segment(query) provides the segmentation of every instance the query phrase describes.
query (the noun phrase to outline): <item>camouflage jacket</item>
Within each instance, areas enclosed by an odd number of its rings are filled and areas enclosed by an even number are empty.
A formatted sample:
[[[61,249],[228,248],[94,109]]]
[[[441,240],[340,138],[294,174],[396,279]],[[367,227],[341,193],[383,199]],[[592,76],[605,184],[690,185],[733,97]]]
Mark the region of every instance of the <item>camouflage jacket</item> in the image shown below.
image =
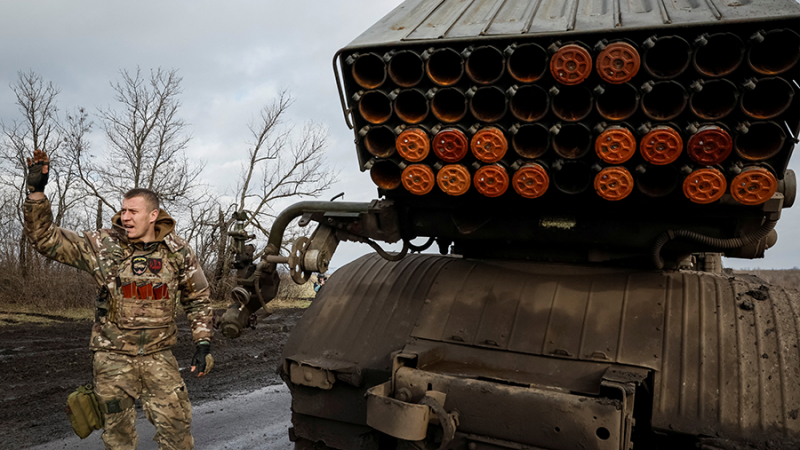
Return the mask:
[[[101,315],[92,328],[91,348],[133,355],[145,355],[170,348],[176,343],[177,329],[174,319],[177,303],[182,305],[191,324],[193,341],[210,340],[213,333],[208,284],[191,247],[174,233],[174,220],[162,209],[156,223],[158,242],[145,244],[129,242],[117,216],[112,221],[112,228],[80,233],[56,227],[53,223],[50,201],[44,200],[27,200],[24,205],[25,232],[33,246],[45,256],[91,274],[99,286],[107,287],[110,299],[97,305],[106,315]]]

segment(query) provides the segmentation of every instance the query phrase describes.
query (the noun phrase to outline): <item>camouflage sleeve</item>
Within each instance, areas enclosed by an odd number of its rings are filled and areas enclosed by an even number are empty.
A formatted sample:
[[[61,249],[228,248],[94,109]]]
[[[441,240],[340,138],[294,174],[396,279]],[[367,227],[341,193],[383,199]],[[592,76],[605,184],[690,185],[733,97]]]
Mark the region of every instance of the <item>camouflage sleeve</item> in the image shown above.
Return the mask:
[[[213,334],[213,315],[210,298],[210,288],[199,262],[191,248],[187,245],[185,249],[186,253],[184,259],[184,270],[180,280],[181,302],[191,325],[193,342],[197,343],[202,340],[210,341]]]
[[[93,247],[85,236],[70,230],[56,227],[53,221],[50,201],[45,198],[41,200],[26,200],[23,206],[24,218],[24,232],[33,247],[40,253],[49,258],[93,274],[97,268],[97,257]]]

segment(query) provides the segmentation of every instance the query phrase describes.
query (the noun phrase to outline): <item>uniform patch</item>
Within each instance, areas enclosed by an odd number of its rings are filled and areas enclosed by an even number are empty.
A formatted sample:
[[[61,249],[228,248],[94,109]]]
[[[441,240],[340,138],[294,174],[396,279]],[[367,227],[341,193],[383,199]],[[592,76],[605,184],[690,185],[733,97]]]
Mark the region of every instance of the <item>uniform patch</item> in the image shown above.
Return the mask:
[[[142,275],[146,271],[147,267],[147,258],[142,256],[138,256],[133,258],[132,259],[132,270],[135,275]]]
[[[160,258],[148,258],[147,261],[147,266],[151,273],[156,274],[157,274],[161,271],[162,267],[162,259]]]

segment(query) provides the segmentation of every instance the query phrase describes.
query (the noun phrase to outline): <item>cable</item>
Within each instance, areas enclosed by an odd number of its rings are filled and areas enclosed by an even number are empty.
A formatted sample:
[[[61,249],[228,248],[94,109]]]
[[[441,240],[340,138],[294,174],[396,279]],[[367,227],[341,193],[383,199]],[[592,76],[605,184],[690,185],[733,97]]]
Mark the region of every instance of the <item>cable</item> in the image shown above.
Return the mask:
[[[670,240],[677,239],[683,239],[693,241],[703,245],[720,249],[726,249],[739,248],[752,243],[757,242],[766,237],[774,228],[777,223],[777,219],[772,220],[767,220],[755,231],[739,238],[721,239],[708,236],[688,230],[669,230],[663,233],[655,242],[652,252],[653,262],[657,269],[663,269],[664,265],[664,261],[660,254],[662,249]]]
[[[405,238],[403,241],[403,246],[402,250],[398,253],[391,255],[381,248],[377,243],[370,239],[366,239],[366,243],[372,247],[380,256],[389,261],[394,262],[401,260],[408,252],[409,248],[409,243]]]
[[[431,247],[435,240],[436,239],[432,236],[431,236],[426,243],[422,244],[421,246],[417,246],[413,244],[409,241],[408,242],[409,249],[413,252],[421,253],[421,252],[426,250]]]

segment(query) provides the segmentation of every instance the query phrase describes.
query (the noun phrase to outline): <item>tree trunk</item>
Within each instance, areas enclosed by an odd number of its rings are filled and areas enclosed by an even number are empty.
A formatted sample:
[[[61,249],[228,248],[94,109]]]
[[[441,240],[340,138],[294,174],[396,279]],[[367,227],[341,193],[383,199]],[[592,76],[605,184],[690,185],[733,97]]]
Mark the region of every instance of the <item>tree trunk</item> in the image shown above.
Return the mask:
[[[96,229],[99,229],[98,230],[103,228],[103,224],[102,211],[103,204],[102,200],[98,200],[97,214],[96,219]]]
[[[225,264],[227,249],[227,243],[228,239],[224,214],[220,207],[218,214],[218,223],[217,228],[219,232],[219,237],[217,247],[217,254],[213,281],[215,296],[217,298],[223,298],[224,295],[220,296],[220,292],[222,287],[222,283],[225,273]]]

